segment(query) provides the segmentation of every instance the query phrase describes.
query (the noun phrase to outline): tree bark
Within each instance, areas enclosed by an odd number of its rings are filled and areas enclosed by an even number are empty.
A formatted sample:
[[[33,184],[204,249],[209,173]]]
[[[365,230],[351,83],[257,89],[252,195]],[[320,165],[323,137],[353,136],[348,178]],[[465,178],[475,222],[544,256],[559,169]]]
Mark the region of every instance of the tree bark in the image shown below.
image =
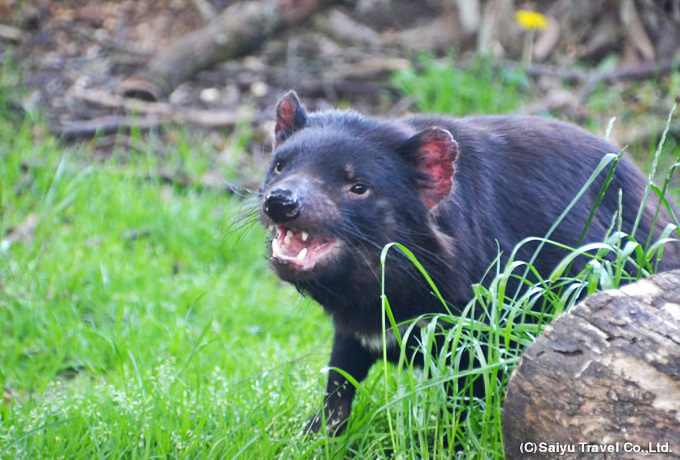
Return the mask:
[[[142,73],[122,82],[117,91],[126,96],[155,101],[165,97],[184,80],[199,71],[226,60],[245,55],[258,48],[265,39],[287,27],[301,23],[325,7],[343,3],[343,0],[262,0],[238,2],[230,6],[206,26],[178,39],[171,47],[158,53],[149,63]]]
[[[640,459],[648,452],[651,458],[680,458],[680,270],[654,276],[623,288],[593,295],[548,326],[541,337],[527,349],[510,379],[504,404],[503,429],[505,451],[508,459],[522,459],[532,456],[536,458],[565,458]]]

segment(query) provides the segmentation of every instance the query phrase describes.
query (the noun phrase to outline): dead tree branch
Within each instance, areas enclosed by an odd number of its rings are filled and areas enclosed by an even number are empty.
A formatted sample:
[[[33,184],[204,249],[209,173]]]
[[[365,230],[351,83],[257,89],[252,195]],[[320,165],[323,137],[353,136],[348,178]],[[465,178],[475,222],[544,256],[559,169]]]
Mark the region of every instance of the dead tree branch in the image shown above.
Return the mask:
[[[118,92],[128,97],[135,97],[146,100],[157,101],[168,95],[173,89],[190,76],[217,63],[247,54],[258,48],[264,40],[283,29],[303,22],[322,9],[335,4],[341,4],[342,0],[261,0],[259,1],[239,2],[230,6],[206,26],[178,39],[170,48],[162,51],[153,58],[141,74],[130,80],[121,83]]]

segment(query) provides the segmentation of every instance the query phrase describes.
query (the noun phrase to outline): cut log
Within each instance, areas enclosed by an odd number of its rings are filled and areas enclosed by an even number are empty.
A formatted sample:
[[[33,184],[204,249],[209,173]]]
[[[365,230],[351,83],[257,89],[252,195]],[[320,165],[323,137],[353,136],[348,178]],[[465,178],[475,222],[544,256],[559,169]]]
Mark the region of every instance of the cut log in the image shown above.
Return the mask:
[[[523,355],[509,382],[503,410],[503,432],[505,452],[508,459],[524,459],[535,453],[535,458],[576,458],[639,459],[649,452],[651,458],[680,458],[680,270],[653,276],[622,288],[593,295],[553,322]]]
[[[265,39],[286,27],[301,23],[323,8],[344,2],[340,0],[261,0],[239,2],[230,6],[206,26],[178,39],[171,47],[158,53],[141,74],[122,82],[118,90],[121,94],[146,100],[157,101],[168,94],[188,77],[219,62],[248,54],[257,48]]]

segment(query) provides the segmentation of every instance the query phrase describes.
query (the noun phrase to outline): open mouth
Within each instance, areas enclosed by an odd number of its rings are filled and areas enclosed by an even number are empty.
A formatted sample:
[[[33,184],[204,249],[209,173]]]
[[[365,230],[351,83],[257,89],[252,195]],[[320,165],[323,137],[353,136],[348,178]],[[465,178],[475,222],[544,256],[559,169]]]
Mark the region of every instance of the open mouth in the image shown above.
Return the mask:
[[[315,267],[321,261],[327,257],[335,248],[339,247],[341,243],[338,239],[331,239],[313,236],[304,231],[296,231],[281,225],[269,227],[275,234],[271,242],[272,254],[272,258],[291,264],[302,270],[309,270]]]

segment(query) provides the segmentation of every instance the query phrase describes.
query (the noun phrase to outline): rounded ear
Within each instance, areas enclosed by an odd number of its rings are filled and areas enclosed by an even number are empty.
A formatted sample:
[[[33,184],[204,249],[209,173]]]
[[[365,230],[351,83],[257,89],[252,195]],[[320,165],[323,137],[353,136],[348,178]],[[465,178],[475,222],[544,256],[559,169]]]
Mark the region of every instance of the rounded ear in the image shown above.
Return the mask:
[[[426,205],[430,208],[434,206],[450,193],[454,171],[453,163],[458,155],[458,145],[449,131],[438,127],[431,127],[417,133],[406,142],[402,151],[417,170],[428,178],[421,183],[421,196]]]
[[[291,90],[280,100],[277,106],[276,111],[275,142],[275,147],[279,146],[294,132],[305,127],[307,119],[307,113],[305,108],[301,103],[298,96],[295,91]]]

